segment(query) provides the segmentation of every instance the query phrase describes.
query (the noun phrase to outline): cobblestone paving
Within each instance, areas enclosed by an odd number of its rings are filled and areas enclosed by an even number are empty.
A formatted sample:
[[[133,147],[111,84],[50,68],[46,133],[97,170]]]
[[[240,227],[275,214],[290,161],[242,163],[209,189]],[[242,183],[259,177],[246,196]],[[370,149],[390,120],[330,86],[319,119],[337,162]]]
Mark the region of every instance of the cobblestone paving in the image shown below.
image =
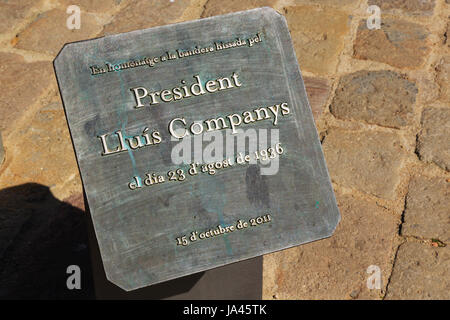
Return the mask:
[[[108,0],[100,1],[78,0],[0,0],[0,79],[2,90],[0,101],[0,129],[5,154],[0,169],[0,297],[92,297],[89,287],[77,296],[63,291],[65,266],[72,260],[89,268],[85,238],[79,217],[82,213],[82,187],[51,63],[64,43],[264,6],[271,6],[286,17],[305,82],[342,216],[334,237],[264,256],[264,299],[450,299],[450,195],[450,80],[450,55],[448,35],[450,23],[450,4],[444,0],[186,0]],[[81,29],[70,30],[66,27],[67,7],[76,3],[81,9]],[[380,29],[371,29],[371,14],[367,10],[371,4],[381,7]],[[378,274],[368,274],[369,265],[380,271],[381,287],[367,281]],[[56,260],[48,255],[49,250],[63,252],[68,245],[73,250]],[[66,214],[73,223],[62,222],[61,214]],[[20,272],[28,273],[25,280]]]

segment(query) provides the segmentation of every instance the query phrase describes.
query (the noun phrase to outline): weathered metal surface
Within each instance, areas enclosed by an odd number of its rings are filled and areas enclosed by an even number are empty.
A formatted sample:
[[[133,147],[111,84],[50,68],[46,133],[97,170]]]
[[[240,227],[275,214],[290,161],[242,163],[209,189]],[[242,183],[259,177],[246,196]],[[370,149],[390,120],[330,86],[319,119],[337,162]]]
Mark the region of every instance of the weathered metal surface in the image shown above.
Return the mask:
[[[333,232],[340,218],[317,133],[284,16],[266,7],[232,14],[68,44],[62,49],[54,63],[66,114],[106,274],[109,280],[127,291],[206,270],[330,236]],[[202,164],[221,162],[216,170],[201,171]],[[235,42],[233,47],[220,49],[218,45]],[[198,170],[189,174],[192,162]],[[252,162],[246,163],[244,157],[248,153]],[[194,52],[189,56],[182,56],[188,49]],[[260,160],[270,155],[274,157],[268,161]],[[239,151],[244,162],[238,163]],[[164,62],[162,56],[172,57]],[[207,121],[216,118],[217,124]],[[224,159],[229,159],[225,168]]]

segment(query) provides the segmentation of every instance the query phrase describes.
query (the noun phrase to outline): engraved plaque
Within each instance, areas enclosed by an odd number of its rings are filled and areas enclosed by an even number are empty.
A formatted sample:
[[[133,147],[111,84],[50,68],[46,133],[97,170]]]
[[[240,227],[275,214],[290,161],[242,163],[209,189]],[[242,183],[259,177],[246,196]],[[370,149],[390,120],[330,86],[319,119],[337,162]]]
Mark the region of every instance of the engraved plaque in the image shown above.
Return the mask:
[[[333,233],[340,217],[286,22],[283,16],[268,7],[211,18],[142,30],[85,41],[66,44],[54,62],[55,69],[72,139],[106,274],[110,281],[128,291],[327,237]]]

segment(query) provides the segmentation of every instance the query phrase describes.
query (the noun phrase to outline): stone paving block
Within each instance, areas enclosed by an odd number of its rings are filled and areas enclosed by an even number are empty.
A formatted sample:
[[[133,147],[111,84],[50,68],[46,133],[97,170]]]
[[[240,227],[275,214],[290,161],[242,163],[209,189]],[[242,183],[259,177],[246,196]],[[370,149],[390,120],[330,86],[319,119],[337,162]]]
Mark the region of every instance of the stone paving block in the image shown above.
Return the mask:
[[[44,53],[54,56],[60,51],[65,43],[93,38],[101,29],[102,27],[93,14],[81,13],[80,24],[80,29],[73,29],[71,30],[67,28],[67,19],[69,16],[65,10],[53,9],[39,15],[23,32],[19,33],[16,48]]]
[[[11,31],[26,18],[31,14],[33,8],[37,7],[42,4],[43,0],[17,0],[13,1],[0,2],[0,33],[5,33]]]
[[[336,90],[336,94],[330,107],[331,113],[338,118],[346,120],[361,120],[371,124],[375,124],[383,126],[399,128],[408,124],[413,116],[413,108],[415,103],[418,90],[414,82],[407,80],[405,76],[392,71],[359,71],[342,77]]]
[[[380,7],[382,13],[399,13],[409,15],[422,15],[427,16],[432,15],[435,7],[436,1],[434,0],[369,0],[367,5],[376,5]]]
[[[50,83],[55,80],[52,67],[51,62],[37,62],[27,63],[22,56],[16,54],[0,52],[0,59],[2,62],[0,66],[0,82],[2,85],[2,93],[0,96],[0,127],[3,137],[12,129],[12,125],[22,114],[28,110],[30,106],[36,102],[38,97],[42,94],[45,89],[49,87]]]
[[[205,5],[205,9],[201,17],[207,17],[224,14],[256,8],[268,6],[269,7],[273,7],[277,2],[277,0],[229,0],[225,1],[221,0],[209,0]]]
[[[298,61],[301,69],[315,73],[319,75],[333,74],[336,68],[338,57],[344,46],[344,38],[349,31],[349,26],[351,18],[347,13],[329,8],[319,8],[312,6],[293,6],[285,8],[285,14],[291,34]]]
[[[449,247],[439,247],[435,248],[425,244],[412,242],[408,242],[401,245],[399,249],[388,289],[387,290],[386,299],[450,299],[450,251]]]
[[[330,93],[330,84],[328,80],[324,78],[310,77],[304,77],[304,81],[308,97],[309,102],[312,110],[313,115],[316,121],[320,116],[324,110],[327,99]]]
[[[337,195],[338,204],[342,218],[334,235],[330,238],[264,256],[264,265],[263,298],[268,299],[370,299],[380,299],[382,292],[375,289],[369,290],[366,285],[368,277],[367,268],[373,264],[381,268],[381,288],[385,287],[391,270],[390,262],[394,249],[394,241],[399,219],[376,205],[354,197],[350,195]]]
[[[417,151],[421,160],[428,162],[433,162],[440,167],[448,171],[450,170],[450,108],[426,108],[423,112],[421,121],[422,129],[419,135],[417,145]]]
[[[384,63],[400,68],[417,69],[422,66],[430,50],[431,45],[428,40],[429,32],[424,26],[414,23],[395,19],[383,18],[381,22],[381,28],[377,30],[376,29],[370,30],[367,27],[366,20],[361,21],[358,29],[356,38],[354,42],[354,57],[358,59],[378,61]]]
[[[406,204],[406,209],[404,215],[404,222],[402,225],[402,235],[415,236],[425,239],[437,239],[445,243],[449,243],[450,239],[450,183],[444,178],[428,178],[421,176],[417,176],[412,179],[409,186]]]
[[[12,28],[26,18],[29,10],[20,10],[23,9],[14,4],[8,4],[0,3],[0,33],[4,33],[12,30]]]
[[[106,35],[127,32],[135,30],[148,28],[177,22],[176,20],[182,16],[185,11],[189,6],[191,1],[187,0],[177,0],[173,2],[167,1],[157,1],[139,0],[137,1],[133,1],[115,15],[112,21],[104,27],[102,34]]]
[[[444,56],[440,61],[436,69],[437,73],[437,75],[436,80],[440,88],[440,98],[444,101],[450,101],[450,56]]]
[[[11,154],[12,160],[4,171],[1,176],[0,183],[3,186],[10,186],[30,182],[30,181],[54,187],[55,196],[64,195],[75,187],[69,184],[75,184],[79,183],[78,176],[78,170],[72,145],[64,113],[60,99],[56,93],[49,103],[45,104],[31,116],[27,127],[15,134],[13,139],[9,139],[4,141],[5,146],[11,149]]]
[[[396,189],[400,181],[400,170],[406,157],[402,144],[398,135],[394,133],[367,131],[357,132],[339,129],[331,129],[323,142],[323,149],[330,174],[333,181],[344,186],[358,189],[364,192],[386,199],[392,200],[396,198]]]

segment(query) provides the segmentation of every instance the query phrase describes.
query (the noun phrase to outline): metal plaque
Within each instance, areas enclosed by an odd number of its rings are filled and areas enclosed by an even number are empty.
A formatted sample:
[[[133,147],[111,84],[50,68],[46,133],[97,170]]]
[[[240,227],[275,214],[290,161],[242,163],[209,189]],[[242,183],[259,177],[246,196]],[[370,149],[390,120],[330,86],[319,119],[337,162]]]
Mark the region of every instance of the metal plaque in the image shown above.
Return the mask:
[[[260,8],[231,14],[66,44],[54,61],[54,65],[70,131],[106,275],[111,282],[128,291],[177,278],[330,236],[334,231],[340,218],[320,143],[285,19],[271,8]]]

